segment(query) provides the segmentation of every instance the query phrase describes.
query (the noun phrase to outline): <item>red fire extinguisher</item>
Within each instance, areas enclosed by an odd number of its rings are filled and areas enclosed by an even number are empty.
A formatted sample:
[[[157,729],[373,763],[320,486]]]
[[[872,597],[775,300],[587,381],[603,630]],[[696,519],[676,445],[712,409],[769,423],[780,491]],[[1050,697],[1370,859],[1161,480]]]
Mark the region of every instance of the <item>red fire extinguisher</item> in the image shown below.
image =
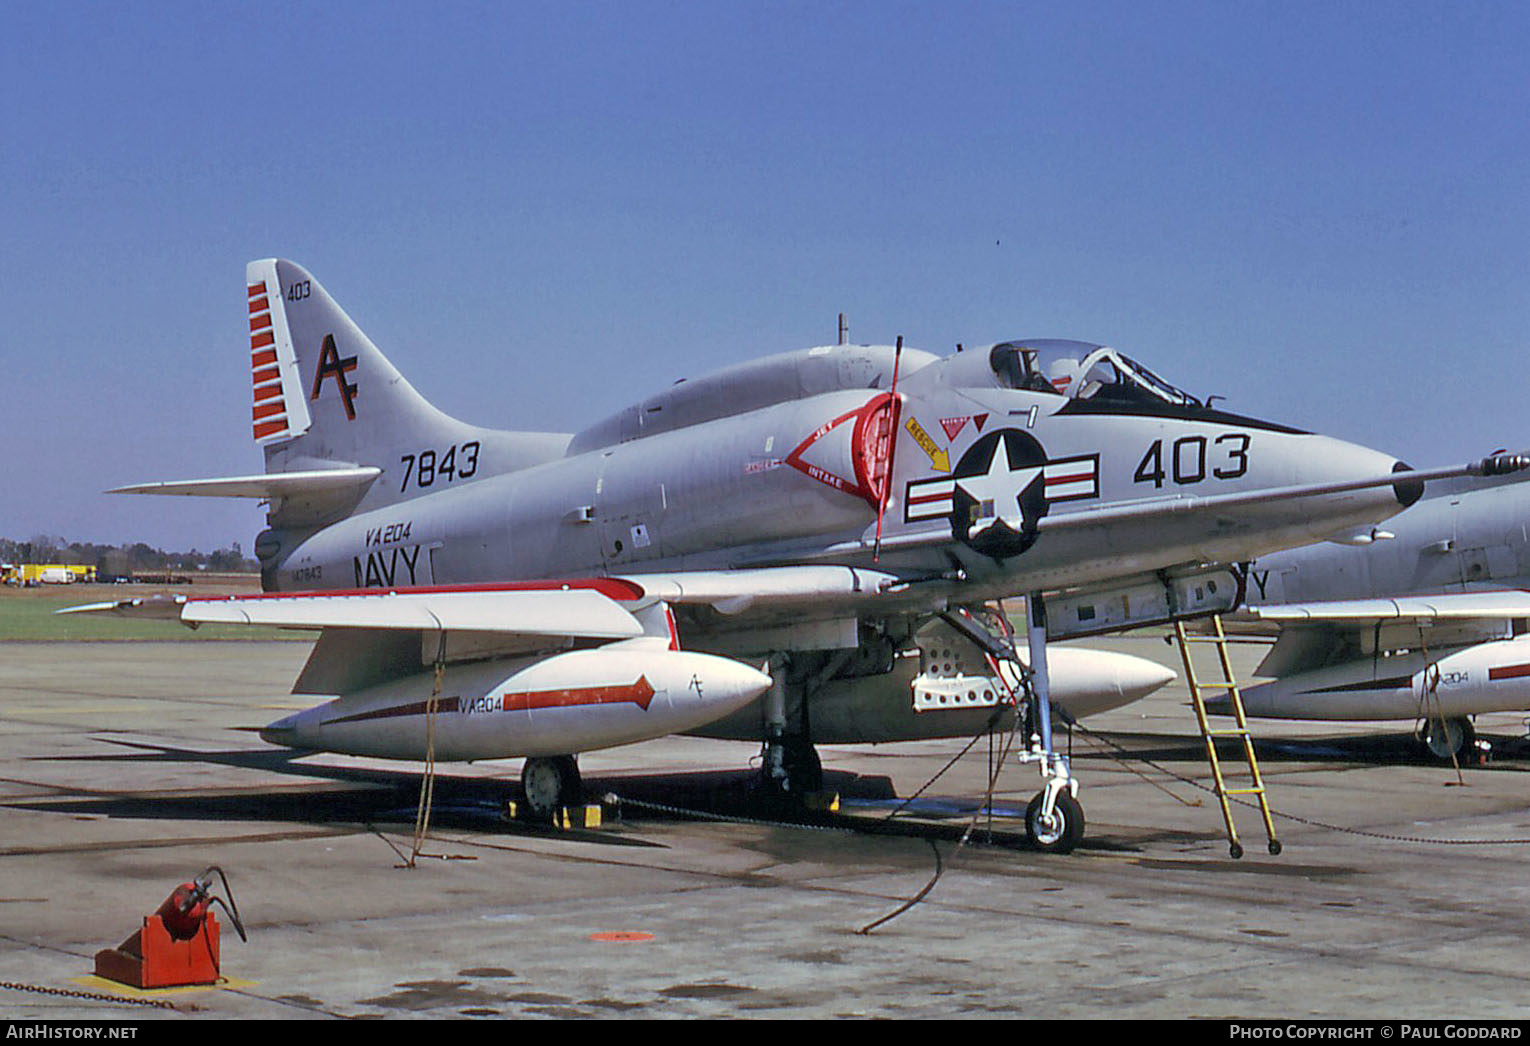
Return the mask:
[[[153,915],[144,919],[142,928],[119,946],[96,954],[97,975],[143,988],[214,983],[221,974],[218,923],[210,908],[214,903],[223,907],[242,941],[247,939],[225,875],[219,867],[213,865],[192,881],[179,884]],[[220,878],[227,901],[212,892],[214,872]]]
[[[179,940],[189,939],[199,931],[209,912],[211,904],[216,903],[224,908],[242,941],[248,941],[235,906],[231,907],[232,895],[226,876],[219,866],[211,866],[193,881],[180,884],[163,903],[157,912],[172,937]],[[214,872],[221,878],[224,893],[228,895],[229,901],[211,893]]]

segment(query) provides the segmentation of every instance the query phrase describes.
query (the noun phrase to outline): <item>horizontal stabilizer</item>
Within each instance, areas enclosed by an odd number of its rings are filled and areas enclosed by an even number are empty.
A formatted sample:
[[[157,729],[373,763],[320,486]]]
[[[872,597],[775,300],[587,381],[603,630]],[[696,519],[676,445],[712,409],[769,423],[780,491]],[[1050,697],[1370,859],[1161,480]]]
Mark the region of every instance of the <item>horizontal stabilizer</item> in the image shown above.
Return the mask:
[[[165,481],[119,487],[106,491],[110,493],[224,497],[267,499],[360,490],[368,485],[383,472],[379,467],[369,466],[326,470],[315,470],[179,481]]]

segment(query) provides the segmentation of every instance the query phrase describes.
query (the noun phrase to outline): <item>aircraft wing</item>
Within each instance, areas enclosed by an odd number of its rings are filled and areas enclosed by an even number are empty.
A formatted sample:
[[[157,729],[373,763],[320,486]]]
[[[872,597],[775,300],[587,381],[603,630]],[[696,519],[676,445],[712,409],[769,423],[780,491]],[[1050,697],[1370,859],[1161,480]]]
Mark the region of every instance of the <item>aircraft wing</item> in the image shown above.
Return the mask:
[[[598,583],[531,585],[471,586],[404,591],[353,591],[336,594],[273,594],[200,598],[138,599],[68,608],[65,612],[110,612],[177,620],[192,626],[208,623],[252,624],[301,629],[355,629],[410,632],[437,631],[614,640],[644,635],[643,626],[614,597],[634,595],[627,585]]]
[[[897,577],[880,571],[827,565],[733,570],[667,572],[619,577],[460,585],[394,590],[356,590],[207,597],[174,596],[131,599],[69,608],[60,613],[102,612],[178,621],[194,627],[204,623],[251,624],[288,628],[490,633],[512,636],[618,640],[654,632],[635,617],[660,603],[735,618],[841,616],[899,583]]]
[[[1482,591],[1342,601],[1299,603],[1244,607],[1238,616],[1277,625],[1279,630],[1272,649],[1255,671],[1259,676],[1282,677],[1321,668],[1346,660],[1373,656],[1379,651],[1404,648],[1442,649],[1509,637],[1516,632],[1515,621],[1530,619],[1530,591]]]
[[[780,628],[807,627],[814,642],[855,646],[856,606],[881,596],[897,579],[881,572],[834,566],[812,566],[733,571],[695,571],[599,578],[442,586],[395,590],[358,590],[207,597],[174,596],[106,602],[71,608],[61,613],[100,612],[177,621],[192,627],[207,623],[248,624],[320,631],[320,636],[294,690],[303,693],[347,693],[418,671],[441,655],[452,662],[649,637],[666,645],[678,642],[672,608],[694,623],[711,647],[722,634],[728,652],[748,655],[761,634],[780,640]]]
[[[239,596],[134,599],[68,608],[60,613],[103,612],[180,621],[193,628],[205,623],[255,624],[321,632],[293,691],[299,693],[346,693],[420,671],[441,656],[451,661],[497,656],[511,656],[565,647],[579,641],[601,643],[635,639],[667,627],[667,622],[651,620],[649,629],[621,602],[640,598],[642,590],[619,581],[592,581],[463,586],[395,591],[351,591],[327,594],[304,593]]]
[[[1259,620],[1283,624],[1303,624],[1363,627],[1386,623],[1399,622],[1427,625],[1436,623],[1530,618],[1530,592],[1515,590],[1469,592],[1388,598],[1285,604],[1247,607],[1245,612]]]
[[[574,643],[605,642],[648,636],[679,644],[682,635],[703,649],[752,657],[762,642],[856,646],[858,612],[868,601],[886,600],[899,579],[875,570],[823,565],[742,570],[684,571],[620,577],[461,585],[395,590],[361,590],[213,597],[163,597],[92,604],[60,612],[101,612],[178,621],[194,628],[204,623],[250,624],[322,631],[317,649],[300,683],[306,692],[332,692],[374,681],[359,662],[397,663],[402,658],[435,657],[441,633],[445,633],[447,658],[516,654]],[[904,608],[929,598],[922,593],[894,596]]]
[[[188,624],[214,623],[255,624],[294,628],[332,627],[496,632],[617,638],[642,633],[630,611],[662,601],[673,605],[708,606],[722,614],[736,615],[751,609],[774,609],[803,613],[816,606],[835,608],[878,596],[900,582],[893,574],[833,565],[731,570],[665,572],[608,578],[477,584],[394,590],[355,590],[210,597],[149,597],[69,607],[59,613],[108,612],[181,621]]]

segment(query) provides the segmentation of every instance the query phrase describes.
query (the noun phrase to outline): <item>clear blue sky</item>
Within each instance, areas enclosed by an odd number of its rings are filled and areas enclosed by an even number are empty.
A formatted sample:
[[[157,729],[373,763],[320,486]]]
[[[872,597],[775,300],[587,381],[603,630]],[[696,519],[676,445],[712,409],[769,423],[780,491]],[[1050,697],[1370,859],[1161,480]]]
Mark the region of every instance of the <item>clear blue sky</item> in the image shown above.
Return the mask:
[[[1066,336],[1114,344],[1195,393],[1225,395],[1231,408],[1369,443],[1426,467],[1530,442],[1524,415],[1530,324],[1530,4],[818,3],[7,4],[0,40],[0,475],[0,535],[250,549],[263,517],[253,503],[101,495],[115,484],[260,471],[250,432],[243,265],[253,257],[288,256],[310,269],[425,395],[453,414],[481,424],[571,431],[678,378],[765,353],[834,341],[837,312],[849,313],[852,341],[907,342],[936,352],[1014,337]]]

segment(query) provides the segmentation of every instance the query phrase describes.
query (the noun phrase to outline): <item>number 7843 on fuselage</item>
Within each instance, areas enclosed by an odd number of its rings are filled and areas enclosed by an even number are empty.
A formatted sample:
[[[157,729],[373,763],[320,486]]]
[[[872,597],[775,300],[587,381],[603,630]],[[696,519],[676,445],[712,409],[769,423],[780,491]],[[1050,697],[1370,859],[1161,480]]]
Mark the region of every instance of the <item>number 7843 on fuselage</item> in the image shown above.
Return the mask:
[[[254,436],[266,456],[264,474],[130,486],[122,491],[267,498],[269,528],[256,539],[264,596],[182,600],[159,612],[187,621],[252,621],[321,631],[294,691],[334,699],[267,727],[266,739],[301,748],[410,759],[476,759],[528,757],[522,784],[534,807],[564,802],[577,787],[575,753],[682,731],[764,739],[766,779],[788,793],[817,785],[815,742],[900,740],[1010,728],[1018,714],[1045,785],[1032,809],[1038,840],[1064,850],[1083,832],[1074,779],[1051,743],[1051,706],[1075,716],[1135,699],[1173,676],[1137,658],[1057,648],[1048,656],[1045,641],[1229,609],[1240,597],[1235,565],[1272,550],[1366,529],[1417,499],[1427,478],[1519,467],[1507,458],[1420,473],[1375,450],[1208,407],[1114,349],[1075,341],[1021,339],[941,357],[897,346],[827,346],[773,355],[678,383],[574,434],[488,429],[451,419],[427,403],[307,272],[289,261],[260,260],[247,268]],[[1023,642],[987,607],[1023,595],[1031,608]]]

